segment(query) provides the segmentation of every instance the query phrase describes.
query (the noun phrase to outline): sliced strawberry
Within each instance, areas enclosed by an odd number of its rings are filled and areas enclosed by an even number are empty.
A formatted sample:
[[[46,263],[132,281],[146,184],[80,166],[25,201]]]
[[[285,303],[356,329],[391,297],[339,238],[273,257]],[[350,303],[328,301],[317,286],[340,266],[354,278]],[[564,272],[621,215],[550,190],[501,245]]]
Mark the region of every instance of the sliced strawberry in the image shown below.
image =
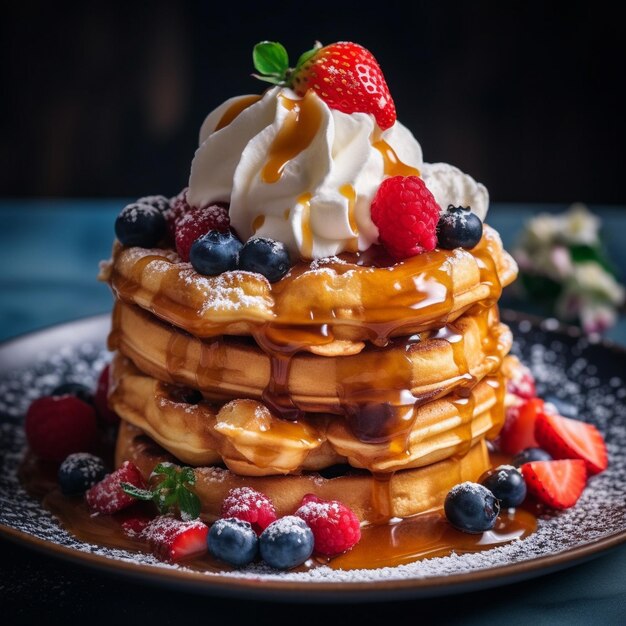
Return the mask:
[[[140,537],[148,542],[155,556],[164,561],[178,561],[182,559],[204,553],[207,549],[207,541],[208,527],[199,520],[184,521],[170,516],[159,516],[147,525]]]
[[[146,485],[142,476],[139,470],[133,463],[126,461],[123,465],[87,491],[85,495],[87,503],[91,509],[97,512],[105,514],[113,514],[135,503],[136,499],[124,492],[121,486],[122,482],[129,483],[137,488],[144,489]]]
[[[509,454],[515,454],[529,447],[539,447],[535,437],[535,422],[538,415],[543,413],[544,402],[539,398],[532,398],[518,405],[513,406],[507,409],[507,418],[500,434],[499,442],[499,446],[502,451]]]
[[[558,460],[556,461],[536,461],[525,464],[520,468],[524,477],[528,491],[540,501],[553,508],[560,509],[570,508],[577,502],[585,487],[587,473],[584,462],[580,460]]]
[[[541,413],[537,418],[535,425],[535,436],[541,447],[551,454],[555,459],[579,459],[583,460],[590,474],[596,474],[605,470],[608,465],[608,458],[606,446],[602,435],[594,425],[577,420],[564,417],[554,414]]]
[[[139,517],[129,517],[121,523],[121,528],[126,536],[132,538],[138,538],[151,521],[149,517],[145,516],[141,516]]]

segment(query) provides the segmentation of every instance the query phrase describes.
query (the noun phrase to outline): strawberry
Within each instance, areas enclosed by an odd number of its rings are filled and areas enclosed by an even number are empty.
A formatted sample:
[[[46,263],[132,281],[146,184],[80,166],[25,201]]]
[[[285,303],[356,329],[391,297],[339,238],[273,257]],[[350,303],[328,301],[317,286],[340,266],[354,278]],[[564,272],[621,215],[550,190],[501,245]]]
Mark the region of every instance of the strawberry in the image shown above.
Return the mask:
[[[535,425],[535,437],[543,449],[550,453],[555,459],[579,459],[583,460],[590,474],[596,474],[605,470],[608,465],[608,459],[606,446],[601,434],[595,426],[581,421],[560,416],[560,415],[543,413],[538,415]]]
[[[499,437],[499,446],[502,452],[510,454],[515,454],[527,448],[534,447],[539,447],[535,438],[535,422],[538,416],[543,413],[543,401],[539,398],[532,398],[507,409],[507,417]]]
[[[178,561],[188,557],[203,554],[207,549],[207,541],[208,527],[199,520],[183,521],[174,517],[165,515],[157,517],[149,523],[141,533],[140,538],[148,542],[155,556],[164,561]]]
[[[105,514],[112,514],[128,507],[135,502],[135,498],[125,493],[120,483],[127,483],[139,488],[145,488],[145,483],[139,469],[131,462],[125,461],[123,465],[87,491],[85,495],[87,503],[91,509],[97,512]]]
[[[587,474],[585,464],[582,460],[558,460],[556,461],[536,461],[525,464],[520,468],[524,477],[528,491],[540,501],[553,508],[560,509],[570,508],[577,502],[585,487]]]
[[[330,108],[349,114],[359,112],[372,114],[382,131],[390,128],[396,121],[395,105],[381,70],[375,58],[368,50],[357,44],[349,42],[338,42],[323,47],[318,42],[314,48],[301,55],[295,68],[289,68],[289,59],[285,49],[280,43],[264,41],[256,45],[253,52],[253,59],[255,67],[259,73],[254,76],[267,82],[291,87],[300,97],[312,88]]]

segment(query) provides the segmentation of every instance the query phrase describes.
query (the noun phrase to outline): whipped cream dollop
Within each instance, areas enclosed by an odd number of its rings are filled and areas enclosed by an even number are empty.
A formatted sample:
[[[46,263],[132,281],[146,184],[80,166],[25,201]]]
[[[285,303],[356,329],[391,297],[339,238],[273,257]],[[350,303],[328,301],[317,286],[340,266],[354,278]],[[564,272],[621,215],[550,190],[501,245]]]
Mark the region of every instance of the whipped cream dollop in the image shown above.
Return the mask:
[[[204,206],[214,202],[230,202],[230,222],[244,242],[252,236],[266,237],[283,242],[294,256],[309,259],[326,257],[349,251],[365,250],[378,241],[378,230],[371,220],[370,207],[373,198],[383,178],[398,175],[422,175],[443,211],[450,204],[471,206],[483,220],[487,210],[488,196],[484,187],[449,164],[423,164],[421,147],[409,130],[398,122],[383,133],[372,116],[364,113],[347,114],[330,108],[312,89],[301,98],[288,88],[273,87],[260,96],[242,96],[229,99],[210,113],[205,120],[200,131],[200,144],[192,163],[187,200],[193,206]]]

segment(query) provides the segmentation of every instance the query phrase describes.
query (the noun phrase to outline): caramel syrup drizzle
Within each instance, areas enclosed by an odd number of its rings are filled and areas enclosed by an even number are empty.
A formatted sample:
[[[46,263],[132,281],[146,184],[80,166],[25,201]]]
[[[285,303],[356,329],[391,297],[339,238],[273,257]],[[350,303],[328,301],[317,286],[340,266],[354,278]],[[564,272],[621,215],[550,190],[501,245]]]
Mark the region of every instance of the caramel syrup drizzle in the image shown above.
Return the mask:
[[[227,126],[246,109],[260,100],[263,97],[260,95],[252,95],[248,96],[243,96],[231,104],[226,110],[218,122],[213,132],[216,132]]]
[[[287,163],[308,147],[315,137],[321,124],[322,118],[321,110],[312,92],[308,92],[302,100],[293,100],[281,95],[280,100],[280,105],[286,108],[288,112],[282,125],[269,148],[267,160],[261,172],[261,180],[269,184],[278,182]]]

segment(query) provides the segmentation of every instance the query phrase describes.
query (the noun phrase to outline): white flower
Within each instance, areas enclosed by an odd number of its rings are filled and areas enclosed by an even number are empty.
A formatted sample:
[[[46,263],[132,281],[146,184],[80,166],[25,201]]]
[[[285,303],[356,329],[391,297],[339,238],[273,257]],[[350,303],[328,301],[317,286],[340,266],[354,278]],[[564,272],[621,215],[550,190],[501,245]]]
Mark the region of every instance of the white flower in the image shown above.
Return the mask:
[[[566,213],[562,214],[563,219],[561,235],[566,242],[571,244],[596,245],[599,240],[600,219],[591,213],[583,203],[575,203],[570,207]]]
[[[615,279],[612,275],[605,270],[601,265],[594,261],[575,264],[573,273],[565,285],[567,290],[595,300],[599,300],[617,306],[622,304],[625,296],[624,289]]]

